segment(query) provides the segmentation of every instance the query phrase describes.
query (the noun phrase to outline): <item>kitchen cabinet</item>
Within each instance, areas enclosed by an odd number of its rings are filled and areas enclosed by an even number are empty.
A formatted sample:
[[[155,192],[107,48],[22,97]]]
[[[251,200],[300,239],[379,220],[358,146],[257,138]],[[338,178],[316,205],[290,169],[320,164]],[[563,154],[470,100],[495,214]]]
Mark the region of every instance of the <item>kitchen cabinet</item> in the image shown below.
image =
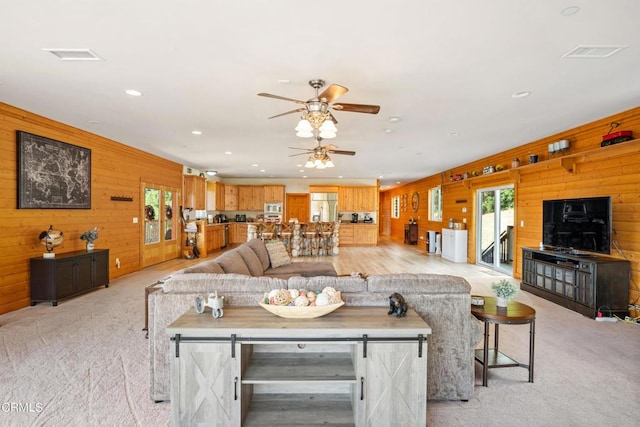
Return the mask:
[[[223,183],[212,181],[207,181],[207,191],[206,198],[207,210],[212,211],[225,211],[225,187]]]
[[[442,229],[442,254],[442,258],[459,263],[467,263],[467,230],[460,230],[450,229]]]
[[[243,211],[264,211],[264,186],[238,186],[238,190],[239,208],[238,210]]]
[[[352,187],[340,186],[338,192],[338,208],[340,211],[351,212],[377,212],[377,187]]]
[[[202,210],[206,209],[206,178],[194,175],[183,175],[183,207],[186,209],[191,209]]]
[[[78,251],[62,254],[56,254],[56,258],[31,258],[30,263],[30,298],[32,307],[38,302],[51,301],[53,306],[57,306],[58,300],[80,294],[100,286],[109,287],[109,249],[96,249],[92,251]]]
[[[285,195],[285,185],[264,185],[264,203],[284,203]]]
[[[224,210],[229,211],[235,211],[239,210],[238,187],[237,185],[224,184]]]
[[[205,243],[206,251],[208,253],[216,251],[220,249],[224,246],[224,230],[225,224],[215,224],[211,225],[206,225],[206,241]]]
[[[376,224],[348,223],[341,223],[339,229],[339,245],[377,245],[378,231],[378,227]]]
[[[411,309],[400,323],[393,317],[380,315],[378,307],[344,307],[324,317],[297,322],[277,317],[257,307],[227,307],[223,322],[216,322],[208,308],[199,316],[192,308],[166,328],[172,340],[171,361],[171,409],[172,425],[263,426],[300,425],[353,425],[357,426],[392,425],[425,426],[427,407],[427,339],[432,329]],[[314,341],[302,344],[309,336]]]
[[[247,241],[248,235],[248,223],[233,223],[233,232],[231,233],[232,237],[232,243],[243,243]]]

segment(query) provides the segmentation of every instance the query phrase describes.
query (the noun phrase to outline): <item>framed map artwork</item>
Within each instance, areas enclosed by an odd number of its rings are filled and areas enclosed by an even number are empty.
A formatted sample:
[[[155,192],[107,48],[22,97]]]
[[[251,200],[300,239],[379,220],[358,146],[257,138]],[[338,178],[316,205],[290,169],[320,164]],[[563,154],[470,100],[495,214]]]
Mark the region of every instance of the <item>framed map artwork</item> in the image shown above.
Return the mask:
[[[17,162],[18,180],[17,209],[91,209],[91,150],[22,131],[17,131]]]

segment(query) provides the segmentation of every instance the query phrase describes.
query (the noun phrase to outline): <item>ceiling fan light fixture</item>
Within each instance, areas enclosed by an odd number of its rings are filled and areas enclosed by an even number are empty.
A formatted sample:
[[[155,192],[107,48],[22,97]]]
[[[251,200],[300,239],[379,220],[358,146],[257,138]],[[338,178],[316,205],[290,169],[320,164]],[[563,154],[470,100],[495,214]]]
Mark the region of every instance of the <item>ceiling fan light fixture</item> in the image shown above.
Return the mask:
[[[321,138],[326,139],[331,139],[336,137],[336,133],[335,132],[325,131],[321,131],[319,135]]]
[[[311,131],[298,131],[296,134],[296,136],[303,138],[308,138],[313,137],[313,132]]]
[[[337,129],[334,122],[330,119],[328,117],[322,124],[319,129],[322,132],[336,133]]]
[[[305,165],[305,168],[314,168],[315,166],[314,159],[313,161],[313,156],[310,156]]]
[[[329,157],[327,161],[326,161],[325,165],[327,168],[331,168],[335,166],[331,159]]]
[[[304,131],[307,132],[311,132],[313,129],[310,123],[307,119],[303,118],[298,123],[295,129],[296,131],[300,132]]]

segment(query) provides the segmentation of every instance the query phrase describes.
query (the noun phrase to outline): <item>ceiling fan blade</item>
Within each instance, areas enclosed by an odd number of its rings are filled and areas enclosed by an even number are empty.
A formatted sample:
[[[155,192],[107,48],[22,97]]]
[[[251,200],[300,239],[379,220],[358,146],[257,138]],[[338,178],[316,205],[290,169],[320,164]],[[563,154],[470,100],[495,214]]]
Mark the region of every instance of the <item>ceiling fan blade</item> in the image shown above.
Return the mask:
[[[305,108],[301,108],[293,110],[283,113],[273,116],[269,117],[268,119],[276,118],[282,116],[294,113],[299,112],[305,111]]]
[[[380,111],[380,106],[375,105],[355,104],[349,104],[343,103],[341,104],[333,104],[332,108],[339,111],[343,111],[365,113],[372,114],[376,114]]]
[[[289,149],[302,150],[309,152],[313,152],[313,150],[312,149],[296,147],[288,147]]]
[[[292,154],[288,156],[291,157],[297,156],[311,154],[306,152],[304,153],[302,153]]]
[[[290,101],[301,104],[305,104],[305,101],[302,101],[277,95],[270,94],[266,93],[259,93],[258,96],[268,97],[271,98],[283,100]]]
[[[323,91],[318,97],[320,99],[325,98],[326,102],[330,103],[348,91],[348,88],[339,85],[333,84]]]
[[[334,123],[335,124],[339,123],[338,122],[334,115],[329,111],[328,110],[328,114],[331,119]]]
[[[336,150],[327,150],[327,152],[333,154],[346,155],[350,155],[352,156],[356,154],[356,152],[354,151]]]

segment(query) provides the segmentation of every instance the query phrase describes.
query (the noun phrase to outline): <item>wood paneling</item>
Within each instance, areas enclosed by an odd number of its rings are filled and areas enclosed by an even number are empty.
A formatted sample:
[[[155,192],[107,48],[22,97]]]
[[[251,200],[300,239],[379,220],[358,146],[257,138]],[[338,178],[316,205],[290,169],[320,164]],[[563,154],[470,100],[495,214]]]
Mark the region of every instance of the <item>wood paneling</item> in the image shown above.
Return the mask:
[[[626,257],[631,262],[632,276],[629,299],[633,303],[638,303],[640,299],[638,284],[640,280],[640,174],[640,142],[633,141],[608,147],[600,147],[602,136],[607,133],[611,122],[620,122],[619,130],[631,130],[640,140],[640,107],[624,112],[499,153],[387,191],[380,199],[390,205],[392,196],[407,194],[409,198],[415,190],[420,195],[420,206],[416,214],[409,208],[401,213],[401,219],[389,219],[390,236],[395,240],[403,240],[404,225],[411,216],[418,219],[420,238],[423,243],[425,230],[436,230],[445,226],[450,217],[460,223],[466,217],[469,234],[468,259],[471,264],[476,262],[475,215],[476,207],[475,194],[477,189],[510,184],[515,186],[516,211],[514,220],[516,245],[515,252],[514,277],[520,278],[522,273],[521,247],[526,246],[538,246],[542,236],[542,201],[546,199],[611,195],[613,204],[614,245],[611,256],[619,258]],[[433,223],[424,220],[427,216],[426,199],[428,188],[443,183],[443,223]],[[453,175],[482,170],[484,166],[501,164],[509,168],[514,157],[519,157],[522,166],[514,170],[452,183],[448,178]],[[548,154],[548,144],[563,139],[569,139],[571,146],[566,153],[554,155]],[[573,173],[565,168],[560,159],[564,156],[575,156],[568,164],[576,163]],[[528,165],[528,155],[536,153],[539,157],[539,164]],[[463,207],[467,207],[467,213],[462,212]]]
[[[7,105],[0,103],[0,219],[3,231],[0,235],[0,314],[24,307],[29,306],[29,258],[40,256],[46,250],[38,241],[38,235],[52,224],[64,233],[65,242],[55,250],[57,254],[85,249],[85,242],[78,239],[81,233],[95,226],[100,227],[96,248],[108,248],[110,252],[110,279],[139,270],[141,266],[140,247],[143,219],[143,209],[140,198],[141,181],[177,188],[182,187],[182,165],[127,146],[119,143]],[[90,210],[40,209],[16,209],[17,184],[16,135],[17,129],[86,148],[92,149],[92,206]],[[124,196],[133,198],[132,202],[112,201],[110,196]],[[121,268],[115,268],[115,258],[120,258]],[[138,223],[133,223],[133,218],[138,218]]]

